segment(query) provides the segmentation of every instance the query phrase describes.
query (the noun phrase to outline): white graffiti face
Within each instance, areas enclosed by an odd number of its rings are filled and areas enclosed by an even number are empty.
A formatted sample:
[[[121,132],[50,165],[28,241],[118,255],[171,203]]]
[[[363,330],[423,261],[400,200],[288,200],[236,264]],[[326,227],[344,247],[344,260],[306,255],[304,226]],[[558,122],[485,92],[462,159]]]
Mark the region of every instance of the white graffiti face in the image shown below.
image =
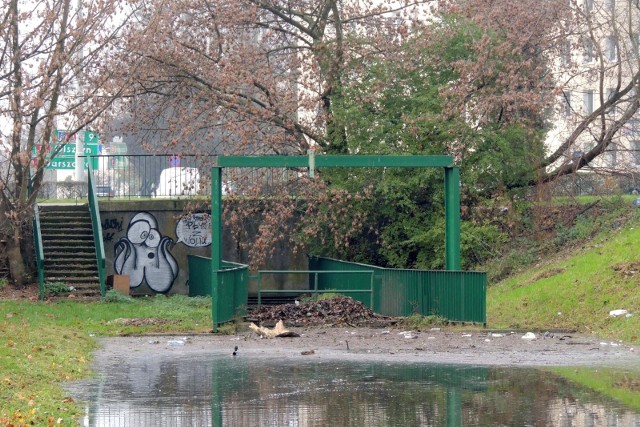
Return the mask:
[[[151,229],[151,224],[146,220],[139,220],[130,224],[127,233],[127,237],[131,243],[141,245],[143,244],[149,247],[154,248],[158,247],[161,237],[160,233],[155,229]]]
[[[173,245],[173,240],[167,237],[162,237],[157,228],[157,221],[150,213],[142,212],[132,218],[127,229],[127,235],[116,243],[114,267],[117,274],[129,275],[130,279],[130,287],[135,288],[141,285],[144,280],[154,292],[164,293],[169,291],[178,273],[178,264],[168,249]]]

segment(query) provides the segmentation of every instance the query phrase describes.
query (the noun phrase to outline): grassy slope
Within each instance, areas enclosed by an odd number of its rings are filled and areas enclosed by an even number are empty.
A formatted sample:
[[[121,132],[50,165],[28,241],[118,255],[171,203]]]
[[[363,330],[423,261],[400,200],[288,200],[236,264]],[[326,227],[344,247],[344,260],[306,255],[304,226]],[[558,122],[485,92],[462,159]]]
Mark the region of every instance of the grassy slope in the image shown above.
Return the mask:
[[[548,259],[516,275],[489,287],[487,298],[488,321],[491,328],[519,328],[535,330],[564,329],[590,333],[603,338],[622,340],[632,344],[639,344],[640,326],[640,217],[636,211],[635,218],[616,230],[606,230],[582,247],[568,249],[560,253],[548,254]],[[605,369],[575,368],[552,368],[551,370],[576,383],[599,392],[635,410],[640,410],[640,369]],[[627,309],[633,317],[610,317],[608,312],[614,309]]]
[[[603,337],[622,340],[633,343],[638,341],[640,327],[640,220],[637,216],[616,230],[605,231],[582,248],[572,250],[565,254],[556,254],[555,260],[543,263],[489,287],[487,301],[488,323],[493,328],[520,328],[546,330],[555,328],[590,332]],[[632,313],[632,317],[609,317],[609,310],[625,309]]]
[[[50,303],[35,303],[23,301],[0,301],[0,426],[5,425],[76,425],[80,412],[78,405],[70,399],[66,398],[62,389],[63,382],[88,376],[92,351],[98,346],[93,336],[99,336],[173,332],[205,332],[211,330],[211,306],[209,300],[200,298],[192,299],[180,296],[168,298],[161,296],[116,303],[62,301]],[[170,322],[152,325],[130,326],[113,320],[121,318],[161,318]]]

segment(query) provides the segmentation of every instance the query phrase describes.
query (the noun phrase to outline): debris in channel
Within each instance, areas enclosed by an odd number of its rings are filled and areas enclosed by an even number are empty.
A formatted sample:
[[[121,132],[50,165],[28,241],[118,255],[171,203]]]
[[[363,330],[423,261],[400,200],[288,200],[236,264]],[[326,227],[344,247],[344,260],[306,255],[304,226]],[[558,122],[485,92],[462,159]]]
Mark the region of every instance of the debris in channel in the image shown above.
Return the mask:
[[[286,329],[282,320],[279,320],[274,328],[269,328],[262,326],[258,326],[253,322],[249,325],[250,329],[251,329],[259,335],[266,338],[285,337],[299,337],[299,334],[295,333]]]

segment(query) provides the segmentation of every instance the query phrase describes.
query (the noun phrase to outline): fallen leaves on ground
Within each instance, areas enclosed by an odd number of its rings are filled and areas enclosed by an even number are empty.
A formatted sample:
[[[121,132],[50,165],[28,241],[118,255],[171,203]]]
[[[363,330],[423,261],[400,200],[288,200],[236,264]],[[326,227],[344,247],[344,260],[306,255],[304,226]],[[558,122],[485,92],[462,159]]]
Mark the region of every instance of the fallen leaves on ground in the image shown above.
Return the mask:
[[[377,315],[369,308],[362,303],[351,298],[342,296],[329,299],[311,302],[305,302],[298,304],[286,304],[274,306],[263,306],[252,311],[249,316],[249,320],[262,325],[273,325],[280,320],[284,320],[288,325],[301,326],[332,325],[340,325],[365,326],[385,324],[392,322],[390,318]]]

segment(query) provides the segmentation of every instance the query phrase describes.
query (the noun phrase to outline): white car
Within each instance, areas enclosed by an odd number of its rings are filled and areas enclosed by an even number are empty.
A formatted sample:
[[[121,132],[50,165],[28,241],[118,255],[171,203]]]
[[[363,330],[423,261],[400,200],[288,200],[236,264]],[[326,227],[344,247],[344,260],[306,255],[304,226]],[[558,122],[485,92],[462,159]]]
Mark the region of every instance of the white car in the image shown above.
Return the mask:
[[[185,167],[171,167],[165,169],[161,172],[158,185],[154,191],[154,197],[162,198],[163,197],[169,198],[170,197],[191,196],[198,194],[200,187],[200,175],[197,168]]]

